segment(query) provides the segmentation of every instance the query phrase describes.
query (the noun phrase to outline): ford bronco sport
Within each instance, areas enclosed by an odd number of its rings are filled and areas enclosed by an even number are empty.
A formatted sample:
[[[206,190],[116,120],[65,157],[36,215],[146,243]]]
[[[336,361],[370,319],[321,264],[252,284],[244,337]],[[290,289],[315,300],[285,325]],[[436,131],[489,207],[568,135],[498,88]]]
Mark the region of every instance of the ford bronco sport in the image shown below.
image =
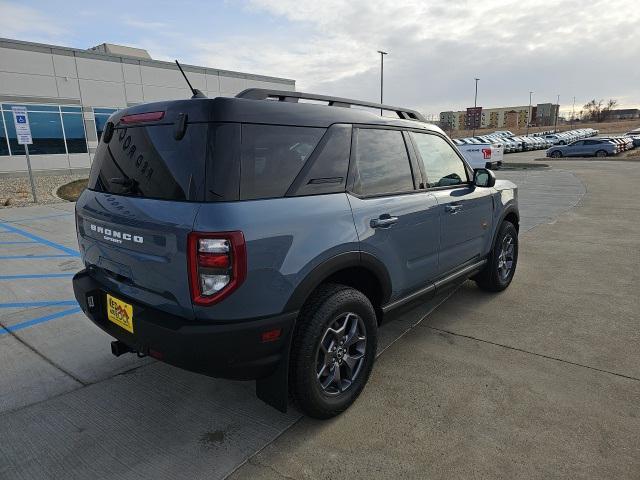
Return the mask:
[[[73,278],[75,295],[87,317],[116,339],[110,345],[115,356],[130,351],[207,375],[232,379],[255,379],[258,397],[285,412],[290,395],[305,414],[324,419],[344,411],[364,389],[375,359],[378,325],[392,310],[430,297],[449,284],[473,278],[483,290],[503,291],[513,279],[518,255],[517,187],[483,168],[472,170],[442,130],[427,124],[416,111],[365,102],[293,92],[250,89],[233,98],[196,98],[138,105],[114,113],[103,132],[92,166],[88,188],[76,204],[77,236],[85,268]],[[383,109],[398,117],[380,116]]]

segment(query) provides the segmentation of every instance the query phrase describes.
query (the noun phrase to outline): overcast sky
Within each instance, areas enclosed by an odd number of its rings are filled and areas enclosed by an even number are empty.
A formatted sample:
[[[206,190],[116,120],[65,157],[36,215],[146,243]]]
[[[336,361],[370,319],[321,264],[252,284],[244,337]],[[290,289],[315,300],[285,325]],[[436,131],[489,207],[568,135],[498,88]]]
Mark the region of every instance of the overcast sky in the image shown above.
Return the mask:
[[[427,114],[473,106],[474,77],[479,77],[478,106],[491,107],[528,104],[529,90],[534,91],[534,103],[554,101],[559,93],[563,111],[570,111],[575,95],[577,111],[588,100],[616,98],[621,106],[640,106],[640,10],[637,0],[409,0],[353,0],[121,1],[93,2],[69,0],[63,1],[0,1],[0,36],[84,48],[107,42],[147,48],[153,58],[167,60],[180,59],[186,63],[296,79],[298,90],[373,100],[379,100],[380,49],[390,52],[385,59],[385,103],[417,108]]]

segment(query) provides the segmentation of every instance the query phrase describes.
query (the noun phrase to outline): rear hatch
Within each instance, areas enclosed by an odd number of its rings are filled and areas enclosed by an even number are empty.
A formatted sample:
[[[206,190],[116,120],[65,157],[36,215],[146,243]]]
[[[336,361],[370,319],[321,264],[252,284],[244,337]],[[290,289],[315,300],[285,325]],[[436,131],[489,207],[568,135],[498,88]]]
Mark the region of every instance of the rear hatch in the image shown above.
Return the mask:
[[[185,318],[193,317],[187,270],[187,235],[191,230],[201,202],[207,198],[205,180],[207,142],[210,124],[206,122],[206,103],[214,100],[188,100],[141,105],[117,112],[109,120],[114,126],[113,134],[107,143],[108,127],[103,135],[92,163],[88,188],[80,198],[76,206],[78,239],[85,264],[111,294],[135,300]]]

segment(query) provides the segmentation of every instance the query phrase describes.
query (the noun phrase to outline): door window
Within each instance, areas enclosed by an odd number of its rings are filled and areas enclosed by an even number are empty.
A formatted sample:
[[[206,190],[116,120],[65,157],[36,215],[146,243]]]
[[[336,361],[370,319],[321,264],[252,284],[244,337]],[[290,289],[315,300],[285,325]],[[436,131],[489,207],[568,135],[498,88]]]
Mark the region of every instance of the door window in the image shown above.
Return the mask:
[[[433,187],[452,186],[468,182],[467,171],[463,162],[452,147],[443,139],[436,135],[411,132],[411,135],[415,143],[420,156],[427,179],[427,183],[428,187]]]
[[[402,132],[397,130],[371,129],[362,128],[357,130],[357,142],[355,159],[356,163],[354,186],[354,192],[363,195],[370,195],[399,193],[414,190],[414,186],[411,168]]]

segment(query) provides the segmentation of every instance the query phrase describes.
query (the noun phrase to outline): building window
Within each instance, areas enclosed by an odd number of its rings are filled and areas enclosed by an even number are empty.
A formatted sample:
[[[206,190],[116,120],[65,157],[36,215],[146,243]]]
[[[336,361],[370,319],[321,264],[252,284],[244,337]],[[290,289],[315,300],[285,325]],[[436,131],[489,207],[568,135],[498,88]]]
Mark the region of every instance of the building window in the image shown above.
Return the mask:
[[[86,153],[88,152],[83,119],[81,113],[64,112],[63,109],[62,118],[68,153]]]
[[[7,135],[4,125],[3,117],[4,116],[0,115],[0,156],[5,156],[9,155],[9,151]]]
[[[96,130],[98,141],[100,141],[102,133],[104,129],[108,119],[117,109],[113,108],[93,108]]]
[[[27,104],[22,106],[26,106],[33,140],[33,144],[29,145],[29,153],[34,155],[80,153],[88,153],[82,115],[80,107],[66,107],[47,105],[35,105]],[[16,105],[10,104],[3,104],[1,110],[3,123],[0,135],[0,155],[25,155],[24,145],[18,145],[11,107]]]

